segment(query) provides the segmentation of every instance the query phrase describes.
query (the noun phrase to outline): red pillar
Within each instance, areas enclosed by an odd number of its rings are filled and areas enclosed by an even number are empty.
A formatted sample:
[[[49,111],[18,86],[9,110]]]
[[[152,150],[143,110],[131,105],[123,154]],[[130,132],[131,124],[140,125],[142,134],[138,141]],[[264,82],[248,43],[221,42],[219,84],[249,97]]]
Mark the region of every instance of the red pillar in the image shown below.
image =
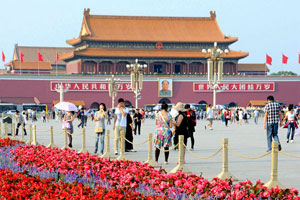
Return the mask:
[[[95,74],[99,74],[99,67],[100,63],[98,62],[97,61],[95,72]]]
[[[112,73],[115,74],[117,73],[116,68],[116,61],[114,61],[113,66],[113,68]]]
[[[187,63],[186,74],[189,74],[189,70],[190,72],[189,67],[189,62]]]
[[[238,66],[236,62],[235,64],[235,73],[237,76],[238,72]]]
[[[151,64],[149,61],[147,64],[147,74],[150,74],[150,70]]]
[[[173,62],[171,62],[170,65],[170,73],[172,76],[173,72]]]

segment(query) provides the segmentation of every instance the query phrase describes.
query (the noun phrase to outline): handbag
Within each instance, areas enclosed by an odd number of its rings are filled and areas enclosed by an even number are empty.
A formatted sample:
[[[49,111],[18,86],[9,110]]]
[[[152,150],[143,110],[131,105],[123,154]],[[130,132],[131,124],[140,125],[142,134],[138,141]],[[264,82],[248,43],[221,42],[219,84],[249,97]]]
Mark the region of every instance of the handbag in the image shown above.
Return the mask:
[[[102,133],[103,131],[103,127],[96,127],[94,130],[95,133],[100,133],[98,132]]]
[[[71,129],[71,127],[70,123],[64,122],[62,125],[62,129],[63,131],[66,127],[66,129]]]

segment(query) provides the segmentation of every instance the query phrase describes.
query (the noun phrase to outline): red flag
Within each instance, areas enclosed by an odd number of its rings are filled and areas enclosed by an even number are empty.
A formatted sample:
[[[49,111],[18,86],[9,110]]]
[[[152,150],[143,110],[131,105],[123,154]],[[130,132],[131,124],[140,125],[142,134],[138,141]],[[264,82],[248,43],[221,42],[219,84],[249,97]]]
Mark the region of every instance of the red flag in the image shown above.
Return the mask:
[[[24,56],[24,55],[21,51],[20,53],[20,58],[21,64],[24,60],[23,58]]]
[[[270,65],[272,65],[272,59],[267,53],[266,58],[266,63]]]
[[[5,55],[3,51],[2,52],[2,61],[5,62]]]
[[[56,58],[55,63],[56,65],[59,59],[59,55],[57,51],[56,53]]]
[[[38,53],[38,61],[44,62],[43,61],[43,60],[42,53],[41,55],[39,51]]]
[[[282,55],[282,62],[283,64],[287,64],[288,60],[288,56],[287,58],[283,53]]]

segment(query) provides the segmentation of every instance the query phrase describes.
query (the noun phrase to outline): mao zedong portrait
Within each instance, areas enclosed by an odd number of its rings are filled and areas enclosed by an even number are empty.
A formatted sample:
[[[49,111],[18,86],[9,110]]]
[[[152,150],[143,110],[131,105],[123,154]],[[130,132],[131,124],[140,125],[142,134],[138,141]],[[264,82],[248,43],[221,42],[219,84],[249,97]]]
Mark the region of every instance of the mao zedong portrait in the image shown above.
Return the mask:
[[[159,92],[159,97],[171,97],[172,95],[172,90],[171,92],[172,87],[171,89],[172,85],[170,88],[170,81],[168,80],[164,80],[161,82],[161,86]]]

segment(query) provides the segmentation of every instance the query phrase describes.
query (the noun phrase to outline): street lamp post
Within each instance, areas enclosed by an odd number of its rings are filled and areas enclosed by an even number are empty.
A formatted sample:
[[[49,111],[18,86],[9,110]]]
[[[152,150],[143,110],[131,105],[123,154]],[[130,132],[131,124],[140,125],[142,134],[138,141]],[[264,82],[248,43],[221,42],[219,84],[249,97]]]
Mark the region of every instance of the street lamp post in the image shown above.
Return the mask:
[[[115,97],[117,96],[117,85],[116,81],[120,81],[120,79],[115,79],[114,75],[112,75],[112,77],[105,80],[108,81],[109,81],[109,95],[112,99],[112,108],[114,108]]]
[[[207,63],[208,81],[208,83],[213,85],[213,109],[216,109],[216,94],[219,82],[220,83],[221,83],[223,74],[223,58],[220,57],[225,53],[226,54],[230,53],[228,49],[225,49],[224,51],[218,48],[217,47],[217,42],[214,42],[214,46],[213,48],[205,49],[202,50],[202,53],[210,55],[208,57]]]
[[[138,59],[136,59],[134,64],[127,64],[126,66],[128,70],[129,72],[130,70],[131,88],[135,95],[135,107],[138,108],[138,100],[141,99],[140,93],[142,89],[143,79],[143,73],[145,69],[148,66],[145,64],[143,65],[138,63]]]

